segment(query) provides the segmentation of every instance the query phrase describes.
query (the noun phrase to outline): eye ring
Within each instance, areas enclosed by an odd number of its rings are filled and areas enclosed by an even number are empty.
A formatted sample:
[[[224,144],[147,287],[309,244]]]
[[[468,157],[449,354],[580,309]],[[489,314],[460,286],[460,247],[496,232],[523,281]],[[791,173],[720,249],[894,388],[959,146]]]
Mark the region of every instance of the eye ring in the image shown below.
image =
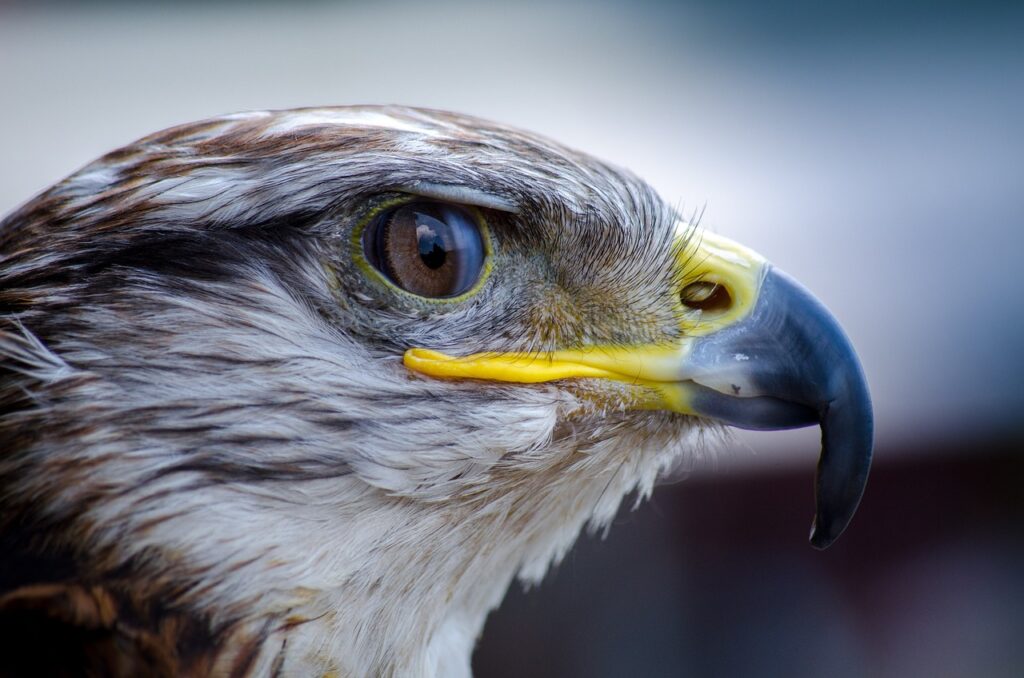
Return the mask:
[[[355,259],[364,272],[395,290],[424,301],[447,303],[462,301],[478,292],[490,274],[492,249],[489,230],[481,213],[475,208],[455,203],[425,199],[403,199],[384,203],[364,219],[353,232],[352,243]]]

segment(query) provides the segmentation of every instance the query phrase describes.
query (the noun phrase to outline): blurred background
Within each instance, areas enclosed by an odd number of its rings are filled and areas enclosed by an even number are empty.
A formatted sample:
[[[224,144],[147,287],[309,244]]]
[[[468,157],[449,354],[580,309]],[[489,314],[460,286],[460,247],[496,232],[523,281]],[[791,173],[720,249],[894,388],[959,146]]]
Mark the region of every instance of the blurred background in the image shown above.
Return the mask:
[[[822,554],[807,546],[818,431],[740,435],[714,458],[693,461],[687,479],[659,488],[652,503],[622,514],[606,538],[586,538],[535,592],[513,591],[488,623],[473,662],[478,676],[1024,676],[1024,263],[1024,4],[985,2],[764,2],[534,1],[504,5],[475,2],[0,2],[0,209],[4,213],[102,153],[162,127],[235,110],[354,103],[399,103],[457,110],[528,128],[634,170],[687,213],[703,211],[702,224],[755,248],[814,290],[844,324],[863,360],[877,408],[877,457],[860,512],[841,541]]]

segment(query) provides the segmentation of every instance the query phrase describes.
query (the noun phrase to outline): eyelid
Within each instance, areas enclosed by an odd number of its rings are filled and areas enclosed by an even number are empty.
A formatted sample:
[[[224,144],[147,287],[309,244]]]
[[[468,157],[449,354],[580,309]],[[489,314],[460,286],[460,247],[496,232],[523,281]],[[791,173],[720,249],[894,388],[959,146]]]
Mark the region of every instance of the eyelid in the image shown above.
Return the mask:
[[[429,182],[417,182],[409,185],[396,187],[397,190],[415,195],[429,198],[516,214],[520,212],[519,206],[513,201],[505,197],[489,193],[471,186],[455,184],[445,184]]]
[[[485,216],[476,205],[463,203],[454,205],[465,209],[471,213],[480,231],[484,257],[483,267],[476,283],[463,294],[453,297],[430,298],[414,294],[403,289],[390,280],[368,261],[363,247],[363,235],[367,228],[371,228],[374,222],[389,210],[415,202],[417,197],[407,193],[406,195],[392,198],[376,204],[363,215],[350,232],[349,247],[353,262],[369,279],[377,281],[386,288],[418,303],[436,307],[451,306],[465,301],[476,295],[488,282],[494,267],[494,244],[491,229]]]

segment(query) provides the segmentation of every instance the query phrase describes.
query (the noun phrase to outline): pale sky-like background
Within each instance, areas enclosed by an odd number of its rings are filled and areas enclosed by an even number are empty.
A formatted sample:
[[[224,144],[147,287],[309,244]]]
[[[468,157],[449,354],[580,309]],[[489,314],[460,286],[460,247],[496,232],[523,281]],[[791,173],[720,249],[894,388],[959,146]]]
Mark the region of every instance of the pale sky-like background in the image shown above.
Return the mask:
[[[103,3],[84,9],[65,3],[0,5],[0,212],[5,212],[106,151],[166,126],[242,109],[365,103],[397,103],[458,110],[534,130],[635,171],[686,211],[705,209],[703,224],[757,249],[816,293],[844,324],[860,354],[874,394],[879,445],[961,439],[983,432],[1022,433],[1024,324],[1024,55],[1021,8],[936,2],[912,11],[875,2],[825,11],[809,1],[778,7],[736,0],[709,4],[526,2],[507,6],[464,2],[228,3]],[[743,435],[739,463],[784,463],[816,457],[818,433],[811,431]]]

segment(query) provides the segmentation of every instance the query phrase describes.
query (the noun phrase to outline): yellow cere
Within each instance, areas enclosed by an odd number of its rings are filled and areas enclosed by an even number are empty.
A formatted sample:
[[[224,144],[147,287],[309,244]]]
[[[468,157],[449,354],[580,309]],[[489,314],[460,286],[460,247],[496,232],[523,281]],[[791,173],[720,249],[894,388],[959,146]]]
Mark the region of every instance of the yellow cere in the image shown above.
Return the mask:
[[[733,301],[729,308],[711,313],[700,312],[697,318],[690,314],[684,328],[685,336],[675,343],[666,345],[598,346],[544,353],[482,353],[458,357],[423,348],[409,349],[404,356],[404,364],[408,369],[437,378],[464,378],[519,383],[538,383],[573,378],[602,378],[647,387],[653,395],[642,407],[663,408],[690,414],[687,359],[696,338],[709,334],[739,321],[752,310],[767,265],[762,256],[721,236],[705,233],[679,254],[678,264],[688,280],[699,279],[722,285],[727,289]]]
[[[766,269],[766,260],[756,252],[723,236],[708,232],[703,232],[692,240],[680,253],[678,263],[688,279],[698,279],[724,286],[732,298],[732,304],[727,310],[710,314],[705,314],[691,327],[684,328],[689,337],[705,336],[737,322],[750,313],[754,306]]]

